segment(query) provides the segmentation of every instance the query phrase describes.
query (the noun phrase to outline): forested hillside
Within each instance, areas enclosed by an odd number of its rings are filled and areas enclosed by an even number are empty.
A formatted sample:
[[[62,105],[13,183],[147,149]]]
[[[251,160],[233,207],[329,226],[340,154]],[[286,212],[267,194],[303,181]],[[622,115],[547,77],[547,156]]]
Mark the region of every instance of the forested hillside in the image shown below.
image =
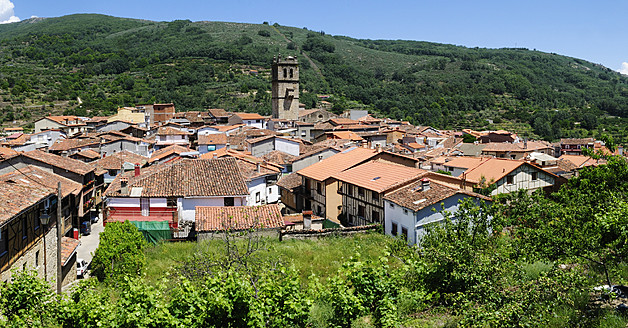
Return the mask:
[[[302,101],[308,107],[316,106],[317,94],[329,94],[335,111],[362,106],[385,116],[443,128],[507,128],[529,137],[540,136],[549,140],[567,136],[578,137],[607,133],[624,143],[628,124],[628,78],[607,68],[582,60],[525,49],[484,49],[411,41],[361,40],[279,25],[181,21],[156,22],[87,14],[53,18],[37,18],[0,26],[0,89],[2,118],[6,123],[15,120],[24,125],[41,115],[62,112],[84,115],[104,115],[112,113],[119,106],[156,102],[174,102],[179,111],[215,107],[268,114],[270,110],[270,87],[268,71],[272,57],[278,54],[299,56],[302,72]]]

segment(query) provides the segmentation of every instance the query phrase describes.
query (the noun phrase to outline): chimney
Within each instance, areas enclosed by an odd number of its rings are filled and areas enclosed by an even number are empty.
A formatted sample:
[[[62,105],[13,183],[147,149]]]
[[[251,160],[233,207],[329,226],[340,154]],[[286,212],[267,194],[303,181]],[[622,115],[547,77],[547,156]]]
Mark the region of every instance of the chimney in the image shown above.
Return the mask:
[[[217,157],[217,153],[212,153],[212,154],[211,158],[214,159],[218,158]]]
[[[137,177],[140,175],[140,164],[138,163],[136,163],[134,169],[134,176]]]
[[[302,211],[303,223],[303,229],[306,230],[311,230],[312,222],[312,216],[313,212],[311,211]]]
[[[381,144],[377,143],[379,144],[376,144],[376,149],[377,153],[380,153],[382,151],[382,147]]]
[[[121,194],[126,196],[127,195],[129,194],[128,189],[128,178],[122,178],[120,179],[121,187]]]
[[[423,178],[421,181],[421,183],[422,191],[426,191],[430,190],[430,180],[427,178]]]
[[[257,161],[256,166],[257,173],[260,173],[261,171],[261,166],[259,162],[258,163]]]

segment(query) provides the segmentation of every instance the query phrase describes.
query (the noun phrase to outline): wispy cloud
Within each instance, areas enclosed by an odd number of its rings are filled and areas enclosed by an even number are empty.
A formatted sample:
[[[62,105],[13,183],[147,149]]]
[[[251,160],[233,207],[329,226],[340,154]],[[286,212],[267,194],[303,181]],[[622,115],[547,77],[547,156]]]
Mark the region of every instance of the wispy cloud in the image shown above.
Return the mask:
[[[618,70],[621,74],[628,75],[628,62],[623,62],[621,65],[620,69]]]
[[[4,24],[9,23],[16,22],[20,21],[20,18],[14,15],[14,4],[9,0],[0,0],[0,24]]]

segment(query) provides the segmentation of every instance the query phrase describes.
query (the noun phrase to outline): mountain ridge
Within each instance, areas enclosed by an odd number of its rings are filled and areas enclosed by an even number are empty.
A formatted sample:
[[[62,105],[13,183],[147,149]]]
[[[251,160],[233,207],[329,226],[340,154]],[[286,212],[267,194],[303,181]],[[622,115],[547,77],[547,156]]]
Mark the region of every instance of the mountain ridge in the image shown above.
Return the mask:
[[[310,108],[320,103],[315,94],[330,94],[334,112],[352,108],[365,108],[381,115],[442,128],[496,128],[514,124],[522,135],[539,136],[549,140],[567,136],[580,137],[607,132],[621,138],[628,125],[628,78],[604,66],[576,58],[520,48],[477,48],[421,41],[356,39],[346,36],[333,36],[300,28],[279,25],[183,20],[164,22],[91,14],[75,14],[61,17],[37,18],[0,26],[0,93],[4,102],[0,104],[25,124],[30,120],[19,108],[41,104],[45,108],[36,115],[46,115],[45,105],[67,101],[71,107],[61,109],[69,113],[92,115],[111,113],[116,107],[154,101],[172,101],[181,110],[217,107],[268,114],[270,109],[269,91],[270,85],[267,74],[250,75],[246,67],[268,69],[273,56],[279,53],[311,58],[312,62],[301,61],[302,101]],[[78,97],[85,100],[81,108],[73,101]]]

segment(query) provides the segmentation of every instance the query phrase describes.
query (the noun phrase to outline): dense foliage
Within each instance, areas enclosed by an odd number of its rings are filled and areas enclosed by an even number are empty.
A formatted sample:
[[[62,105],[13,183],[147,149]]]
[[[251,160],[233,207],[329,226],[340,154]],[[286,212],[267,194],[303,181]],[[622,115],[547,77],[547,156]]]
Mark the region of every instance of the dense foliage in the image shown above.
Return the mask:
[[[596,135],[604,130],[625,143],[628,112],[628,79],[609,69],[582,60],[525,49],[482,49],[412,41],[361,40],[277,25],[186,21],[160,22],[126,19],[97,15],[73,15],[57,18],[37,18],[0,26],[0,94],[3,99],[4,121],[19,120],[27,122],[37,115],[61,111],[84,115],[110,114],[119,106],[153,102],[173,102],[181,110],[221,107],[241,111],[270,112],[270,84],[268,71],[272,57],[278,54],[299,55],[301,66],[301,101],[309,107],[317,106],[317,94],[330,94],[334,112],[356,107],[363,107],[389,117],[442,128],[507,128],[529,137],[540,136],[547,139]]]
[[[101,281],[121,279],[126,276],[137,276],[142,274],[146,265],[146,260],[144,252],[147,243],[142,234],[134,225],[127,221],[125,222],[111,222],[106,225],[104,230],[100,235],[100,241],[99,246],[96,250],[92,262],[92,274]]]

